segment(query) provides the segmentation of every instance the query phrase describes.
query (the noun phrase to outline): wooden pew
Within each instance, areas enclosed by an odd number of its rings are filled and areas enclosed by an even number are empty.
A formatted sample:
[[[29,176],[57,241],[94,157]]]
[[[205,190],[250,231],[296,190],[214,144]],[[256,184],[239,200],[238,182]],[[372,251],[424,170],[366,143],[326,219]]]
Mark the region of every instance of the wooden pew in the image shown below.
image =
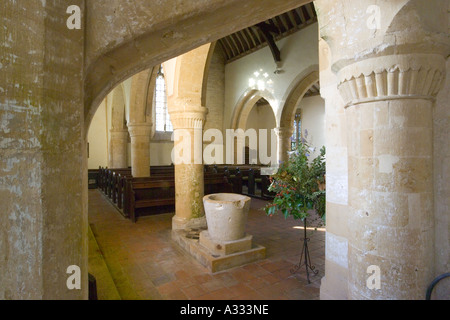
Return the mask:
[[[88,169],[88,188],[90,189],[94,189],[98,188],[99,173],[99,169]]]
[[[105,194],[115,203],[117,202],[119,189],[124,187],[120,184],[122,183],[118,177],[119,174],[123,179],[123,176],[131,176],[131,168],[111,168],[109,169],[104,169],[102,173],[102,189]],[[158,175],[174,175],[174,166],[156,166],[151,168],[151,173],[153,176]]]
[[[125,180],[126,185],[124,198],[123,211],[124,215],[129,218],[134,222],[136,222],[138,209],[143,209],[155,207],[174,205],[175,203],[175,179],[168,176],[164,176],[154,176],[147,178],[134,178],[126,177]],[[204,190],[205,194],[218,193],[224,192],[228,193],[233,192],[233,188],[224,175],[212,173],[204,175]]]
[[[127,188],[125,212],[131,220],[132,222],[136,222],[137,216],[136,210],[138,209],[168,205],[175,205],[175,179],[165,180],[153,180],[146,178],[132,178],[127,180]]]
[[[261,175],[261,197],[264,199],[272,199],[275,197],[276,193],[272,191],[268,191],[268,189],[271,183],[270,180],[270,176],[268,175]]]
[[[233,193],[235,193],[242,194],[243,190],[242,189],[243,184],[242,173],[239,167],[226,167],[224,173],[225,175],[233,186]]]
[[[168,188],[167,181],[174,188],[175,175],[174,166],[159,166],[157,167],[151,167],[151,177],[145,178],[134,178],[132,177],[130,168],[99,168],[99,183],[103,191],[124,216],[136,221],[136,209],[141,209],[155,207],[162,205],[173,205],[175,197]],[[210,168],[212,172],[205,173],[205,194],[224,192],[233,192],[240,193],[242,188],[234,186],[230,183],[232,179],[226,179],[226,184],[224,181],[225,172],[228,166],[222,166],[222,168],[212,167]],[[237,174],[233,178],[233,183],[239,185],[242,181]],[[135,192],[135,196],[130,196],[132,190]],[[224,173],[215,173],[220,170]],[[134,204],[131,202],[134,198]]]
[[[233,191],[233,186],[228,180],[226,176],[225,176],[221,173],[214,175],[209,175],[205,176],[204,181],[204,194],[206,195],[216,193],[232,193]]]
[[[117,175],[116,192],[117,193],[116,198],[113,197],[112,199],[117,205],[119,209],[123,210],[126,202],[127,188],[127,179],[134,179],[137,181],[140,179],[144,181],[151,180],[174,180],[174,172],[170,173],[160,173],[158,174],[154,173],[151,177],[141,178],[133,178],[131,174],[120,173]]]
[[[125,169],[120,168],[118,169],[107,169],[106,172],[106,183],[105,194],[111,199],[115,199],[116,195],[117,183],[117,178],[116,178],[118,174],[122,174],[131,175],[131,169]],[[115,202],[115,200],[112,201]]]

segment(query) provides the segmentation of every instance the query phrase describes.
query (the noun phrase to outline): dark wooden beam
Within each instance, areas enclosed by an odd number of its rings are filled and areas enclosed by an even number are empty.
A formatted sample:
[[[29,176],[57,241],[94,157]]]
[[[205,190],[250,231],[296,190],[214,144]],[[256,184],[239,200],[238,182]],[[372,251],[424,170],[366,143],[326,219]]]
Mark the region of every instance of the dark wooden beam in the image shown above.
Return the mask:
[[[275,37],[271,34],[274,33],[278,34],[278,31],[274,26],[264,22],[257,24],[258,29],[259,28],[263,35],[271,50],[274,59],[276,63],[281,61],[281,54],[275,42],[274,38]]]

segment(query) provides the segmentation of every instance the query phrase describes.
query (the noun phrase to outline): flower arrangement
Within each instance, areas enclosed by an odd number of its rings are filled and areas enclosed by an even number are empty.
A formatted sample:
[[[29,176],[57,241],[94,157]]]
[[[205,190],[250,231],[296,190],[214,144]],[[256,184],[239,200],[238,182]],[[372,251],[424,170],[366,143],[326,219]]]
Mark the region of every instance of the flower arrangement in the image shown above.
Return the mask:
[[[273,201],[264,208],[267,215],[272,216],[280,211],[286,217],[291,216],[295,219],[305,219],[308,215],[308,210],[315,209],[320,217],[325,221],[325,198],[326,194],[325,189],[325,147],[322,147],[318,156],[311,161],[309,159],[310,147],[304,139],[298,146],[296,150],[290,153],[289,160],[281,164],[276,174],[270,177],[271,183],[268,190],[276,193]]]

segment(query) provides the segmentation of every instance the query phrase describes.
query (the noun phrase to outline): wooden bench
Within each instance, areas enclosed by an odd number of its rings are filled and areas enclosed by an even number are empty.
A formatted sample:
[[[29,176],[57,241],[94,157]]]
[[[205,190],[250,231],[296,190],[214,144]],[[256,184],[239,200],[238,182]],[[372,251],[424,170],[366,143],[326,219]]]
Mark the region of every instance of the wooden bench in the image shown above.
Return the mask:
[[[131,168],[99,168],[98,173],[98,185],[124,216],[135,221],[139,211],[146,211],[141,209],[165,206],[171,206],[175,204],[175,173],[174,166],[151,166],[151,176],[146,178],[133,178],[131,172]],[[260,175],[260,167],[256,166],[242,166],[215,165],[211,166],[205,166],[204,181],[205,185],[204,188],[205,194],[224,192],[229,192],[243,194],[243,185],[247,185],[248,189],[247,195],[266,199],[273,198],[273,193],[269,193],[267,189],[270,184],[269,177]],[[256,185],[260,188],[261,194],[256,195]],[[224,184],[224,176],[226,179],[226,184]]]
[[[97,169],[89,169],[88,172],[88,188],[90,189],[94,189],[98,188],[99,172],[99,170]]]
[[[143,178],[126,178],[126,189],[124,197],[124,201],[123,212],[126,217],[130,218],[131,221],[136,222],[139,209],[144,209],[164,206],[175,205],[175,180],[168,176],[153,176],[155,177]],[[206,194],[227,192],[226,193],[233,192],[233,188],[224,175],[223,174],[205,174],[204,179],[204,193]]]
[[[175,204],[175,179],[165,180],[154,180],[148,179],[136,180],[136,178],[127,179],[128,189],[126,196],[126,204],[124,208],[125,209],[124,213],[129,217],[132,222],[136,222],[137,216],[137,209],[156,207]]]
[[[115,203],[118,201],[118,194],[123,187],[121,179],[126,176],[132,176],[131,172],[131,168],[100,168],[98,178],[99,186],[104,193]],[[153,176],[158,175],[174,175],[174,166],[158,166],[156,167],[151,167],[152,174]]]

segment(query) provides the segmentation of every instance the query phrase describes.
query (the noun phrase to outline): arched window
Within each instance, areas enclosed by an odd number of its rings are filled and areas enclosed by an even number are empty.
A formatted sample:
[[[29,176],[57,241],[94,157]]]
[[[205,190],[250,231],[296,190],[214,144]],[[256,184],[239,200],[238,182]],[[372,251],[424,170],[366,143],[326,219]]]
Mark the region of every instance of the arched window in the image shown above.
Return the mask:
[[[295,114],[294,125],[294,130],[293,134],[291,138],[291,150],[296,150],[298,146],[298,142],[301,141],[302,137],[301,120],[301,110],[297,110],[299,111]]]
[[[154,96],[155,114],[156,116],[155,121],[156,127],[156,131],[165,132],[169,132],[173,131],[173,127],[171,123],[170,118],[168,111],[167,104],[167,100],[166,87],[163,69],[161,65],[158,71],[156,79],[155,91]]]

